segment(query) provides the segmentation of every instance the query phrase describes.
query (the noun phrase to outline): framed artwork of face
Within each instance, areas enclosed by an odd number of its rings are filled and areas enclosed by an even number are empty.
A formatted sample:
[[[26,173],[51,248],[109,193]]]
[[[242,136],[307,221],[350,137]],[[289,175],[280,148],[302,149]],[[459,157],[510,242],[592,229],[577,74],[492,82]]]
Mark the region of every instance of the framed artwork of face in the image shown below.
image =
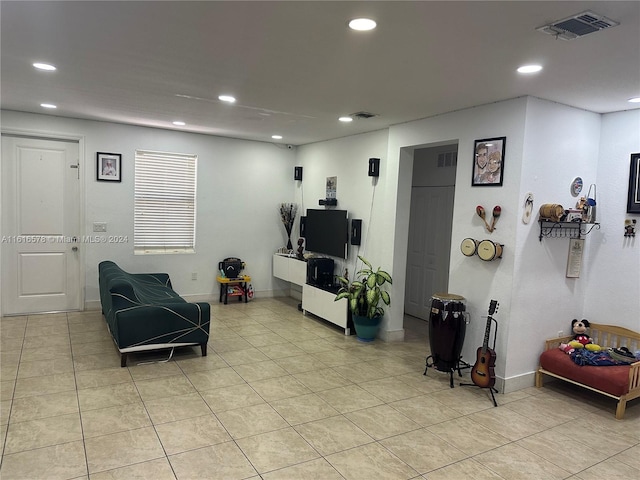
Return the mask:
[[[472,182],[472,186],[502,186],[503,180],[504,165],[506,142],[506,137],[491,138],[478,140],[475,141],[474,150]]]

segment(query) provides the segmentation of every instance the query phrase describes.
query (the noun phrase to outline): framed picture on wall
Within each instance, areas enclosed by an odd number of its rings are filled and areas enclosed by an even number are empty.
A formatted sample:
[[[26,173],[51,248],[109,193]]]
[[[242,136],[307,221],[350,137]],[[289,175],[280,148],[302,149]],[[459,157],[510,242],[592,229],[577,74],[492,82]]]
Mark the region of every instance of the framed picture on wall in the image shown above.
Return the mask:
[[[97,181],[106,181],[121,182],[121,154],[100,152],[97,152],[97,164],[96,168],[97,176]]]
[[[487,138],[486,139],[476,140],[474,146],[472,186],[502,186],[503,182],[504,164],[505,157],[506,137]]]
[[[640,214],[640,153],[631,154],[631,158],[629,180],[628,198],[627,207],[627,213],[635,213]]]

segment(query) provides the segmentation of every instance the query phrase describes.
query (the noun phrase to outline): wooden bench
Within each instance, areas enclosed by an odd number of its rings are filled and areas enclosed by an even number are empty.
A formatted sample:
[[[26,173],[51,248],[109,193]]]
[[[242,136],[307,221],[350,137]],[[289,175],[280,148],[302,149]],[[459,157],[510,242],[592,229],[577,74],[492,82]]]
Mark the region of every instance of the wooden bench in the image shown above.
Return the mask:
[[[618,400],[615,415],[616,419],[622,419],[624,415],[627,401],[640,397],[640,360],[629,365],[609,366],[580,366],[573,362],[569,356],[558,348],[560,343],[567,343],[574,337],[572,335],[547,340],[545,344],[545,350],[540,357],[540,365],[537,370],[535,384],[538,388],[543,386],[543,374],[560,379]],[[590,330],[590,335],[594,343],[604,348],[626,346],[632,353],[640,349],[640,333],[621,327],[591,323]]]

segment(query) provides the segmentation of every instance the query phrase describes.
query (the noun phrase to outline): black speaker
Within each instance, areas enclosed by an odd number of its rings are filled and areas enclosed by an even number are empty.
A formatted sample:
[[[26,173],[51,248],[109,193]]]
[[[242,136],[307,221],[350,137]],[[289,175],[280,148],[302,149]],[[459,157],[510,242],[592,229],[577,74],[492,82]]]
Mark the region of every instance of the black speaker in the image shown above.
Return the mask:
[[[351,241],[351,245],[361,245],[361,239],[362,219],[352,219],[351,222],[350,237]]]
[[[300,233],[300,237],[306,238],[306,234],[305,236],[306,231],[305,226],[306,228],[306,216],[301,216],[300,219],[299,223]]]
[[[380,159],[378,158],[369,158],[369,163],[368,176],[375,177],[379,177]]]
[[[295,166],[294,169],[294,180],[301,181],[302,181],[303,169],[303,167],[301,166]]]

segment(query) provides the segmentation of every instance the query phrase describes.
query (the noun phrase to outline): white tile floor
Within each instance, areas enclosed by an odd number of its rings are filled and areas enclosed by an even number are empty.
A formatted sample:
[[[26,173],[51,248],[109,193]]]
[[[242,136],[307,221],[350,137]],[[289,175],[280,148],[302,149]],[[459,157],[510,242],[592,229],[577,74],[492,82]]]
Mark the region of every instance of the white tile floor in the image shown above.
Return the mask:
[[[428,352],[427,323],[406,317],[406,342],[363,344],[318,320],[301,315],[293,299],[279,298],[212,306],[212,323],[208,357],[201,357],[199,348],[179,350],[170,363],[138,364],[161,357],[157,353],[131,357],[127,368],[119,368],[119,357],[99,312],[1,318],[0,438],[2,442],[1,479],[73,479],[323,479],[561,479],[640,478],[640,402],[630,402],[624,421],[615,421],[613,401],[568,385],[550,383],[539,391],[534,388],[496,397],[500,406],[494,409],[486,390],[449,385],[449,376],[432,370],[423,377],[425,356]]]

